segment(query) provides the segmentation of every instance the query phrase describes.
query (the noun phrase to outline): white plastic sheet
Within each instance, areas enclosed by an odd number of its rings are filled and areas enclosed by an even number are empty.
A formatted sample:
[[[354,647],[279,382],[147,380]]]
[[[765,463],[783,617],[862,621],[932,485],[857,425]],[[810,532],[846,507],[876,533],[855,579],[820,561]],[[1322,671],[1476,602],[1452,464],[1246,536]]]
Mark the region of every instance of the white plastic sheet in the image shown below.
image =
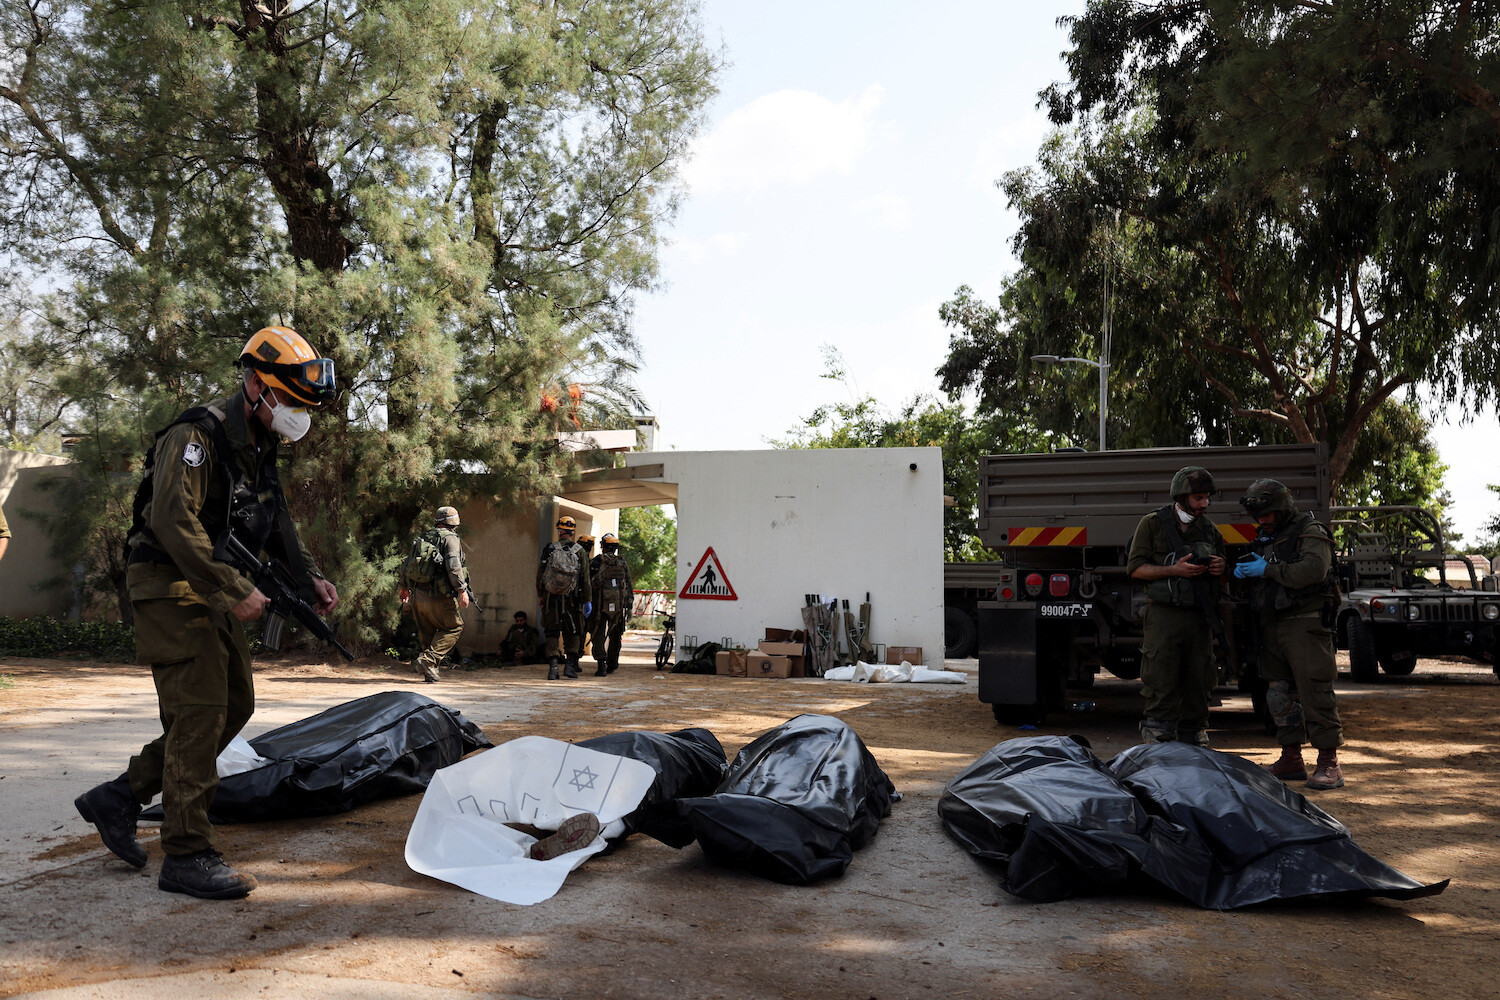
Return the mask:
[[[860,662],[850,666],[834,668],[825,672],[823,676],[827,680],[874,683],[967,683],[963,673],[953,671],[933,670],[904,661],[898,665],[877,665]]]
[[[570,872],[606,846],[606,839],[623,833],[622,818],[641,803],[657,774],[645,763],[542,737],[531,736],[519,738],[435,772],[408,834],[404,856],[410,869],[501,901],[531,906],[556,894]],[[596,814],[604,830],[589,846],[547,861],[532,861],[527,854],[536,838],[504,824],[519,823],[554,831],[565,818],[584,812]]]
[[[223,778],[253,770],[270,763],[269,759],[260,756],[243,736],[236,735],[217,757],[216,766],[218,777]]]

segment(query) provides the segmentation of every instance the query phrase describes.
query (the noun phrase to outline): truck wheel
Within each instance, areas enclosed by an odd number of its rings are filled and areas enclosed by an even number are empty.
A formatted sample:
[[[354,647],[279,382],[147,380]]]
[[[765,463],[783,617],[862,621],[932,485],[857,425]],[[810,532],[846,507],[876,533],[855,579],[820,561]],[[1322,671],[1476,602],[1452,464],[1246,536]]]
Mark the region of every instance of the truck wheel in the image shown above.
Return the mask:
[[[951,659],[959,659],[971,657],[975,654],[977,634],[977,627],[972,617],[964,611],[955,607],[946,607],[944,616],[945,624],[945,657]]]
[[[1352,680],[1362,683],[1373,683],[1379,680],[1379,664],[1376,649],[1376,642],[1371,625],[1357,616],[1351,616],[1348,620],[1347,629]]]

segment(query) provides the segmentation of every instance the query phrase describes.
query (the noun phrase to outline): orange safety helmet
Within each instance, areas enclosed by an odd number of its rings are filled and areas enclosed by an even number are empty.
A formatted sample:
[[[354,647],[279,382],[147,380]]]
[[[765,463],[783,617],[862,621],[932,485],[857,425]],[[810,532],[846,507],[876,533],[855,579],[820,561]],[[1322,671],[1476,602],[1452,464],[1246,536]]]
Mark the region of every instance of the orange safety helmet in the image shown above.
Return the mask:
[[[332,360],[318,357],[306,339],[289,327],[271,326],[257,331],[246,343],[239,360],[241,366],[255,370],[263,382],[282,391],[301,407],[316,409],[333,402],[337,395],[334,380],[334,365]]]
[[[612,544],[619,545],[619,540],[616,534],[612,532],[606,532],[600,540],[601,546]]]
[[[576,522],[573,517],[566,515],[562,515],[556,522],[556,527],[560,530],[564,529],[569,530],[576,530]]]

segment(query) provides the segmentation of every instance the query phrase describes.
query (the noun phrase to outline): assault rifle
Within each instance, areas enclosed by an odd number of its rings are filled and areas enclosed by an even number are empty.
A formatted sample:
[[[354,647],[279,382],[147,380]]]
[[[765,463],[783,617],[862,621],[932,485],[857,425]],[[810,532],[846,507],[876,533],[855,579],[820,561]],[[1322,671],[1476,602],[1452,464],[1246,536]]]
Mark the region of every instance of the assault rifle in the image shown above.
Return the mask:
[[[262,561],[231,532],[225,532],[214,553],[216,558],[233,566],[251,578],[258,590],[270,600],[269,612],[262,636],[262,645],[274,652],[280,651],[285,620],[293,616],[312,634],[336,648],[348,660],[355,660],[354,654],[338,641],[335,627],[326,622],[311,606],[298,595],[298,586],[281,563],[271,560]]]

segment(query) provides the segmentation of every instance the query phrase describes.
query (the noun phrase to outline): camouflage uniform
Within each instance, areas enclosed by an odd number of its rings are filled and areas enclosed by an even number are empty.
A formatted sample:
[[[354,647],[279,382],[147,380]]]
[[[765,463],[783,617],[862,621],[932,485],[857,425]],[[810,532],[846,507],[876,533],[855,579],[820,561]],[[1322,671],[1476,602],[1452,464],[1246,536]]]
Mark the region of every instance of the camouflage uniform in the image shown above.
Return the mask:
[[[243,391],[206,407],[220,421],[232,455],[218,454],[213,435],[196,422],[175,423],[157,439],[150,479],[150,499],[143,511],[144,530],[131,533],[127,585],[135,620],[136,661],[152,668],[164,733],[131,758],[128,773],[131,792],[144,804],[160,792],[163,797],[162,848],[168,855],[183,855],[213,848],[214,832],[207,813],[218,784],[216,758],[254,713],[254,697],[251,661],[245,631],[230,611],[254,591],[253,582],[226,563],[214,560],[209,520],[230,506],[230,486],[224,465],[232,461],[263,497],[267,471],[274,477],[276,447],[272,435],[247,423]],[[280,537],[291,521],[282,516],[266,546],[304,564],[310,574],[318,575],[311,555],[296,536]]]
[[[1193,578],[1173,577],[1148,581],[1144,591],[1148,599],[1141,653],[1141,678],[1146,702],[1143,732],[1159,740],[1197,742],[1208,727],[1209,700],[1219,678],[1213,654],[1213,629],[1193,590]],[[1132,575],[1144,564],[1171,565],[1187,554],[1173,551],[1161,522],[1161,511],[1152,511],[1138,523],[1129,552],[1126,572]],[[1177,522],[1182,539],[1196,557],[1225,556],[1225,546],[1218,528],[1206,517],[1199,517],[1185,525]],[[1216,603],[1220,589],[1219,578],[1206,573],[1197,579],[1206,580]],[[1166,507],[1167,516],[1176,518],[1175,510]]]
[[[439,524],[424,533],[442,555],[445,575],[428,585],[422,585],[407,579],[404,565],[401,584],[412,592],[412,604],[419,642],[423,649],[413,664],[427,681],[437,681],[439,663],[453,648],[461,635],[464,623],[458,596],[469,588],[469,578],[459,537],[451,528]]]
[[[627,625],[633,588],[627,564],[623,556],[617,553],[603,553],[592,560],[590,570],[593,591],[597,598],[594,609],[593,654],[602,672],[612,672],[618,669],[624,630]]]
[[[1252,597],[1260,622],[1261,653],[1259,670],[1268,683],[1267,702],[1277,726],[1278,744],[1296,747],[1307,741],[1320,750],[1334,750],[1344,742],[1334,694],[1336,671],[1333,630],[1323,619],[1324,608],[1336,599],[1329,577],[1334,547],[1329,530],[1308,512],[1289,519],[1271,539],[1257,539],[1254,550],[1267,560],[1264,576],[1252,581]]]

